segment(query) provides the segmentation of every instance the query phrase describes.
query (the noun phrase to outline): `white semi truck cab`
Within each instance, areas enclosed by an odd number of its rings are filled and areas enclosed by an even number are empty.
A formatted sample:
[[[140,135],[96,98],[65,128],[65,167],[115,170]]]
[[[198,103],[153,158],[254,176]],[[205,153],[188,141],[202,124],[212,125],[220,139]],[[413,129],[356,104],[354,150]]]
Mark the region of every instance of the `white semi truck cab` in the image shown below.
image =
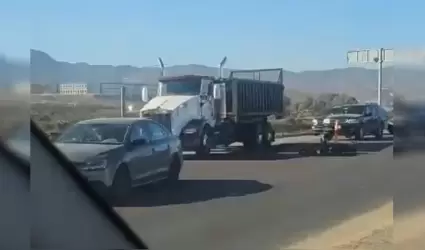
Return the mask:
[[[140,111],[140,116],[156,120],[171,130],[173,134],[180,137],[184,149],[194,151],[198,154],[209,154],[210,150],[220,145],[227,146],[235,142],[243,142],[246,148],[257,148],[261,145],[269,146],[274,139],[274,132],[267,120],[269,116],[279,117],[283,115],[283,95],[284,87],[281,77],[282,69],[274,69],[279,71],[279,80],[275,82],[248,79],[236,78],[235,73],[247,71],[235,71],[231,73],[229,78],[217,78],[208,76],[190,75],[163,77],[159,78],[158,95],[149,101]],[[250,69],[249,73],[254,72]]]

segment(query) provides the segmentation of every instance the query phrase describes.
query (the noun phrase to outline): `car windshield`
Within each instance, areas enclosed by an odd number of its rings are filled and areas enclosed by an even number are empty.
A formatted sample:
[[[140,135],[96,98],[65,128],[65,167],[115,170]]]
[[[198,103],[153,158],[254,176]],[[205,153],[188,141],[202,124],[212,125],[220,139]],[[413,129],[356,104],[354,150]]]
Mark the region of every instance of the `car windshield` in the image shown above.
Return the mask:
[[[345,106],[332,108],[330,111],[330,114],[363,114],[365,109],[365,106],[359,105],[354,105],[352,106]]]
[[[127,124],[76,124],[71,127],[59,136],[56,142],[63,143],[71,143],[94,144],[123,144],[129,125]]]
[[[200,93],[200,89],[201,85],[200,81],[190,80],[175,80],[171,81],[167,81],[162,83],[166,85],[166,89],[167,95],[199,95]]]

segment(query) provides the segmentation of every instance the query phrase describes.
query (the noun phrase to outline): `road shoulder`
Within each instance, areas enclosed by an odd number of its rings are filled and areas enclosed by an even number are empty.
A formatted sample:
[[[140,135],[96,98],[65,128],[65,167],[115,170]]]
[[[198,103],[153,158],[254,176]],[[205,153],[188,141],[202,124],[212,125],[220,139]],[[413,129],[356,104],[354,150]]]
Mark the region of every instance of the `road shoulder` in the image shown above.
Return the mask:
[[[378,208],[343,222],[336,226],[315,235],[313,235],[302,241],[281,249],[283,250],[298,249],[314,250],[325,249],[346,250],[350,249],[363,250],[372,250],[388,249],[392,247],[393,208],[393,203],[391,201]]]

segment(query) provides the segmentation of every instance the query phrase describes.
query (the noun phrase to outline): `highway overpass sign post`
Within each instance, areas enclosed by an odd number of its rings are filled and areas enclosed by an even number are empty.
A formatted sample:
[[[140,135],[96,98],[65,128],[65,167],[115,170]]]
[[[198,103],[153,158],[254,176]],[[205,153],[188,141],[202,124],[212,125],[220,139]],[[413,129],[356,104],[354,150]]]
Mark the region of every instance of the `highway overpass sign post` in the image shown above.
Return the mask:
[[[380,106],[382,103],[381,95],[382,93],[382,73],[383,63],[393,61],[394,53],[393,49],[379,48],[381,49],[370,49],[352,50],[347,52],[347,64],[355,64],[378,63],[378,102]]]

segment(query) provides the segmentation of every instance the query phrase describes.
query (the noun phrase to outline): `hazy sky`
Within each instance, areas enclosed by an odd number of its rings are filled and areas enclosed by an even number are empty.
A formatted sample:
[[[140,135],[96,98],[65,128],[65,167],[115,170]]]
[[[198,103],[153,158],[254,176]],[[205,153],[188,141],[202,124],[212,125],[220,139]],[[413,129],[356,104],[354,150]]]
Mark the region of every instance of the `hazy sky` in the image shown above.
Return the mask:
[[[425,1],[413,0],[235,0],[196,1],[192,0],[126,0],[122,1],[94,0],[74,0],[70,1],[54,0],[37,0],[29,1],[3,1],[0,10],[0,52],[9,56],[23,58],[28,57],[29,48],[39,49],[48,53],[56,59],[73,62],[82,61],[94,64],[128,64],[138,66],[157,65],[157,57],[161,56],[167,65],[195,63],[216,66],[225,54],[228,58],[228,67],[239,68],[268,67],[283,67],[290,70],[320,69],[338,67],[344,67],[346,63],[346,51],[355,48],[385,47],[406,48],[423,46],[425,39],[423,10],[425,10]]]

